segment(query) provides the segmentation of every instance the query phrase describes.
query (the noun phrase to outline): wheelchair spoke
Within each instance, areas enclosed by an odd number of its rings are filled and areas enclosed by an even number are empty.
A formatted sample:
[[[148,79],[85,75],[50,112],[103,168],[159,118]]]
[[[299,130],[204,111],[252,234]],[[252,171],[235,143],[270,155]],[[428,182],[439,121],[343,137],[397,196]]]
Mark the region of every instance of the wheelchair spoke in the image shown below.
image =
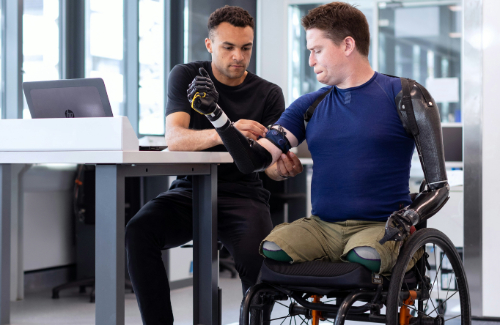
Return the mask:
[[[447,300],[441,302],[441,304],[447,303],[445,302],[450,299],[457,293],[459,292],[457,291],[456,291],[448,298],[447,299]],[[431,312],[431,313],[435,311],[439,306],[438,304],[438,307],[434,308]]]
[[[436,269],[436,273],[435,278],[431,287],[430,292],[431,293],[436,283],[438,276],[439,273],[441,269],[442,263],[442,259],[444,258],[444,254],[443,253],[439,266],[440,267]],[[434,310],[438,308],[434,305],[434,304],[431,298],[429,298],[426,304],[425,309],[427,308],[428,301],[430,301],[434,308]],[[433,243],[435,261],[437,262],[436,251],[436,245],[434,244]],[[437,291],[438,297],[439,300],[439,287]]]
[[[448,319],[445,320],[445,323],[447,321],[458,317],[462,315],[460,314],[458,315],[457,315]]]
[[[301,317],[302,321],[299,325],[302,325],[305,321],[305,324],[307,324],[307,320],[305,319],[300,315],[298,315],[300,319]]]
[[[275,301],[275,303],[277,303],[282,306],[286,308],[290,307],[278,301]]]
[[[449,281],[447,288],[447,293],[445,299],[446,302],[448,299],[448,295],[450,290],[451,280],[453,278],[451,275]],[[456,285],[455,287],[457,287]]]
[[[402,304],[412,310],[416,311],[418,313],[422,314],[426,316],[430,316],[424,313],[426,312],[424,312],[420,311],[413,306],[412,305]]]
[[[284,321],[285,321],[287,317],[291,317],[289,314],[285,316],[272,319],[270,319],[270,322],[273,321],[281,319],[283,319],[283,321],[279,324],[282,325]]]

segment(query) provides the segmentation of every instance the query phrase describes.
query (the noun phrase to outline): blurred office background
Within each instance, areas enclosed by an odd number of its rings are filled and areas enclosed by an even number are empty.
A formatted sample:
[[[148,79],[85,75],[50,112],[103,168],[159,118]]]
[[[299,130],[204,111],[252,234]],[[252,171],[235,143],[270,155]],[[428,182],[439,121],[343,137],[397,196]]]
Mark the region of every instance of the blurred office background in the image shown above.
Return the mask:
[[[203,43],[207,33],[206,23],[211,12],[224,5],[236,5],[247,9],[256,20],[256,41],[249,70],[281,86],[288,105],[301,95],[321,88],[308,64],[308,51],[305,47],[305,33],[299,21],[307,11],[327,1],[295,0],[2,0],[1,4],[0,63],[1,77],[0,118],[31,118],[22,91],[22,81],[99,77],[104,79],[114,115],[128,117],[138,136],[163,136],[165,129],[165,104],[168,74],[173,65],[198,60],[210,60]],[[493,14],[500,11],[498,0],[408,0],[402,1],[348,0],[366,14],[371,32],[370,64],[379,72],[414,79],[429,89],[439,106],[443,127],[447,166],[452,184],[451,200],[432,226],[445,231],[469,260],[469,273],[474,316],[500,317],[495,300],[488,298],[500,287],[489,279],[500,265],[484,264],[482,259],[498,242],[492,233],[468,233],[467,222],[478,222],[480,229],[498,229],[498,224],[493,221],[494,201],[490,198],[499,192],[498,170],[493,162],[500,159],[495,139],[500,137],[496,132],[500,118],[493,110],[496,90],[492,82],[499,69],[496,55],[499,45],[495,37],[500,27]],[[22,215],[20,232],[12,235],[13,249],[23,248],[12,255],[12,300],[16,301],[13,316],[20,324],[29,323],[19,315],[27,308],[43,314],[29,303],[30,292],[45,293],[35,296],[49,299],[52,286],[77,278],[77,229],[82,221],[75,215],[73,207],[73,188],[77,165],[39,165],[22,167],[15,171],[23,180],[19,185],[22,203],[13,205],[15,214]],[[278,195],[273,207],[275,222],[307,216],[310,210],[309,189],[312,167],[309,162],[299,181],[270,186]],[[190,255],[178,251],[166,256],[166,266],[179,288],[190,284]],[[141,189],[129,203],[132,210],[168,187],[168,178],[139,179],[129,187]],[[234,298],[223,305],[225,323],[237,322],[240,294],[238,290]],[[410,188],[415,189],[423,178],[417,156],[413,161]],[[140,323],[132,293],[127,308],[134,308],[135,316],[127,316],[130,323]],[[79,297],[77,291],[61,295],[61,299]],[[189,314],[179,317],[180,322],[190,323]],[[180,290],[179,300],[189,296],[189,291]],[[289,208],[295,203],[294,198],[300,198],[299,207]],[[488,153],[488,162],[482,160],[483,151]],[[48,303],[40,303],[48,308],[58,308]],[[80,299],[78,303],[89,303]]]

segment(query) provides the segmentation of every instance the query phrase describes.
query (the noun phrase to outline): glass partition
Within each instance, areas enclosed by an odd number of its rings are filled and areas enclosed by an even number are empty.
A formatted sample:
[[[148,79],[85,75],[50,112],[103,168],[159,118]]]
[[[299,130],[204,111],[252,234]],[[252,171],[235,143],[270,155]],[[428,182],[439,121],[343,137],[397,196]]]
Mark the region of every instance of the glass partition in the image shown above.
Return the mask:
[[[397,6],[384,2],[378,4],[379,48],[379,71],[388,74],[410,78],[415,80],[426,87],[432,95],[440,108],[442,122],[461,122],[460,82],[461,74],[461,1],[443,3],[437,2],[427,3],[412,2]]]
[[[59,9],[60,5],[58,0],[47,1],[41,0],[24,0],[23,19],[23,81],[53,80],[60,79],[61,75],[60,54],[60,20]],[[31,118],[27,103],[23,93],[23,118]]]
[[[91,78],[102,78],[104,81],[114,116],[119,116],[124,115],[124,64],[123,59],[124,39],[123,20],[124,22],[123,0],[86,0],[86,18],[85,71],[85,76]]]
[[[392,1],[382,2],[374,0],[362,0],[360,1],[347,1],[355,4],[366,16],[370,26],[371,42],[369,60],[373,68],[379,72],[413,79],[427,87],[440,107],[442,122],[453,123],[461,122],[461,68],[461,1]],[[308,65],[309,52],[306,48],[305,32],[299,20],[311,9],[323,3],[314,3],[294,4],[289,6],[288,19],[289,24],[288,39],[289,103],[304,94],[317,90],[323,86],[317,81],[312,68]]]
[[[139,3],[139,134],[163,135],[165,131],[164,128],[164,55],[164,0],[140,0]]]

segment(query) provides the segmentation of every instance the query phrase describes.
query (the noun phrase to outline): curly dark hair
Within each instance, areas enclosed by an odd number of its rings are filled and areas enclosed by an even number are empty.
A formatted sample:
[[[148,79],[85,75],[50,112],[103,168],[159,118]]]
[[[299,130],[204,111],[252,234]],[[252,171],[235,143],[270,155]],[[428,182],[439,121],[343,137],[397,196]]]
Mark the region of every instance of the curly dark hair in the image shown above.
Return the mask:
[[[219,25],[224,22],[227,22],[236,27],[243,27],[250,26],[254,31],[255,25],[253,17],[244,9],[240,7],[234,6],[230,6],[226,5],[225,7],[219,8],[212,13],[209,18],[208,23],[208,34],[210,38],[213,32],[217,27]]]
[[[302,25],[306,30],[316,28],[325,31],[328,38],[329,38],[338,46],[346,37],[351,36],[355,41],[359,53],[367,57],[369,53],[370,39],[369,25],[365,16],[361,11],[348,3],[340,2],[332,2],[310,10],[307,15],[302,18]]]

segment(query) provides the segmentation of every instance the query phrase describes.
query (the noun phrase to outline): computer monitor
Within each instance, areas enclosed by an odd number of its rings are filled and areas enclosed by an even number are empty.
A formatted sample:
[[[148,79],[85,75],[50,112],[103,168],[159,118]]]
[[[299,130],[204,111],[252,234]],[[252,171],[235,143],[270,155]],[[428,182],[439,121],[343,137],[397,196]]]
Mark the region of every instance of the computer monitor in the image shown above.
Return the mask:
[[[442,126],[443,141],[445,158],[445,162],[463,162],[463,129],[461,123],[456,125],[446,125]]]
[[[103,80],[100,78],[87,78],[83,79],[71,79],[47,81],[42,81],[24,82],[23,87],[27,102],[32,118],[72,118],[95,117],[112,117],[113,115]]]

